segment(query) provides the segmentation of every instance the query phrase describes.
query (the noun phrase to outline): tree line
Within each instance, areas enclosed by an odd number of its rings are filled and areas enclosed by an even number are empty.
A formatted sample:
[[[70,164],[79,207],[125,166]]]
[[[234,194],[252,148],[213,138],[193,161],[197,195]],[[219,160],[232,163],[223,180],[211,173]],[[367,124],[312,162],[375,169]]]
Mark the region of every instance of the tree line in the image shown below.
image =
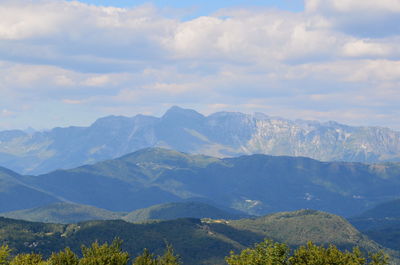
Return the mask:
[[[381,252],[365,255],[361,252],[359,248],[355,248],[351,251],[342,251],[333,245],[326,247],[322,246],[318,246],[310,242],[306,245],[300,247],[293,251],[285,243],[277,243],[270,240],[265,240],[251,248],[247,248],[237,254],[233,252],[224,259],[228,265],[389,265],[389,258],[385,253]],[[11,249],[7,246],[0,246],[0,265],[127,265],[130,261],[130,257],[128,253],[122,250],[121,245],[122,241],[116,238],[111,244],[105,243],[101,245],[97,242],[92,243],[90,247],[82,246],[82,256],[80,257],[69,248],[53,253],[48,259],[44,259],[41,254],[29,253],[31,254],[19,254],[15,256],[11,256]],[[142,254],[134,258],[131,262],[132,265],[182,265],[180,257],[174,253],[173,248],[167,244],[166,249],[163,255],[157,256],[145,249]]]

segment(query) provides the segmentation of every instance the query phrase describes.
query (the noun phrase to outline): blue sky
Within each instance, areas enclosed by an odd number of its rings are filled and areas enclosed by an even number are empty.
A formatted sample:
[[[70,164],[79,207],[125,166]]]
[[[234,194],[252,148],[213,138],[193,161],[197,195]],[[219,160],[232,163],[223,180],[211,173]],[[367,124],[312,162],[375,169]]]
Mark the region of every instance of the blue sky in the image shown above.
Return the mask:
[[[302,11],[304,8],[304,4],[303,0],[238,0],[216,1],[206,0],[202,1],[184,0],[163,0],[149,1],[127,0],[117,0],[113,1],[107,0],[83,0],[80,2],[101,6],[131,7],[148,3],[150,3],[162,8],[185,8],[193,10],[193,16],[208,15],[222,8],[243,7],[271,7],[294,11]]]
[[[222,1],[122,1],[2,0],[0,7],[0,130],[31,127],[39,129],[73,125],[88,125],[98,118],[107,115],[133,116],[139,113],[161,116],[173,104],[194,109],[204,114],[220,111],[262,112],[268,115],[293,119],[332,120],[353,125],[384,126],[400,131],[400,2],[396,0],[342,0]]]

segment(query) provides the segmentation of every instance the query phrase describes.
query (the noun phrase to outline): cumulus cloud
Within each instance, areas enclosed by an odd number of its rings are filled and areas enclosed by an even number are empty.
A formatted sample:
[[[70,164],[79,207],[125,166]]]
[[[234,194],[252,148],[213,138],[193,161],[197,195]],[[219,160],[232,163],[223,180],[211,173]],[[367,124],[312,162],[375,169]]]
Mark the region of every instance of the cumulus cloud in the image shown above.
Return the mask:
[[[392,114],[398,112],[400,73],[400,30],[400,3],[396,0],[305,0],[305,12],[292,12],[274,9],[259,9],[233,8],[220,10],[211,15],[182,21],[177,17],[167,16],[154,5],[144,5],[131,8],[104,7],[84,4],[77,1],[47,0],[5,0],[0,3],[0,64],[0,103],[4,111],[12,109],[18,118],[30,114],[51,115],[43,109],[52,107],[59,108],[57,116],[48,116],[51,121],[63,120],[64,124],[78,120],[79,114],[72,119],[70,114],[82,111],[93,113],[86,120],[107,114],[162,113],[168,106],[176,104],[197,109],[206,113],[213,110],[264,111],[279,116],[298,118],[335,119],[354,123],[358,119],[382,125],[382,119],[386,120],[388,126],[399,126]],[[30,106],[26,108],[15,108],[11,105]],[[363,119],[366,112],[372,119]],[[28,118],[19,118],[21,123]]]
[[[396,0],[382,0],[378,1],[372,0],[305,0],[305,8],[308,14],[318,16],[320,24],[334,28],[356,36],[369,37],[373,38],[386,36],[397,35],[400,33],[400,2]],[[322,19],[325,23],[320,23]]]

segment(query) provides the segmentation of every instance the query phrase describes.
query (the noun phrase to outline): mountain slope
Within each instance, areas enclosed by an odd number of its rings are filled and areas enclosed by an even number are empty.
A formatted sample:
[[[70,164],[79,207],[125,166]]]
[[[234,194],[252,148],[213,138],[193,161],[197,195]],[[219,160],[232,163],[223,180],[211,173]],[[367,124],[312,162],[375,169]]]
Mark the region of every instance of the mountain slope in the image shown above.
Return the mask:
[[[180,218],[195,218],[232,219],[236,219],[248,217],[249,216],[233,210],[229,211],[223,210],[208,204],[200,202],[192,202],[180,202],[160,204],[128,213],[124,212],[114,212],[92,206],[70,203],[61,202],[34,208],[0,213],[0,216],[16,219],[36,222],[51,223],[58,223],[65,224],[96,220],[114,220],[118,219],[130,222],[142,222],[152,220],[172,220]]]
[[[56,203],[48,205],[29,209],[10,212],[2,213],[0,215],[4,217],[29,221],[49,223],[75,223],[84,221],[95,220],[104,220],[121,219],[124,214],[120,213],[112,212],[102,209],[91,206],[67,203]]]
[[[363,162],[400,161],[400,133],[386,128],[370,127],[353,127],[332,122],[325,123],[298,120],[294,121],[271,117],[259,113],[252,115],[228,112],[218,112],[205,117],[193,110],[172,107],[161,118],[141,115],[132,117],[112,116],[101,118],[88,127],[55,128],[49,131],[30,134],[20,131],[0,131],[0,165],[22,173],[41,174],[61,168],[70,168],[118,157],[146,147],[165,147],[189,153],[195,153],[221,157],[258,153],[274,155],[303,156],[325,161],[333,160]]]
[[[120,158],[69,170],[60,170],[39,176],[22,178],[25,183],[75,203],[89,205],[113,211],[131,211],[157,204],[190,200],[207,200],[213,204],[242,211],[254,215],[260,215],[271,212],[290,211],[305,208],[321,210],[345,216],[351,216],[361,212],[373,205],[400,196],[400,164],[392,163],[371,165],[356,163],[332,162],[321,162],[307,158],[297,157],[278,157],[263,155],[255,155],[221,159],[198,155],[191,155],[160,148],[151,148],[138,151]]]
[[[0,212],[5,211],[9,211],[26,208],[30,208],[48,204],[53,203],[59,201],[59,199],[39,189],[33,187],[21,181],[22,176],[21,176],[16,173],[4,168],[0,168]]]
[[[400,199],[395,199],[397,200],[393,200],[386,202],[382,203],[364,212],[360,215],[357,216],[357,218],[369,218],[394,219],[400,219]]]
[[[336,245],[341,248],[352,248],[355,244],[364,249],[372,249],[377,246],[358,231],[343,218],[339,216],[313,210],[301,210],[293,212],[282,212],[269,215],[262,217],[251,219],[245,219],[234,221],[230,221],[229,225],[238,229],[245,230],[264,235],[269,238],[292,245],[304,245],[310,240],[319,245],[325,245],[331,243]]]
[[[349,219],[351,223],[357,227],[360,231],[365,231],[384,228],[388,226],[398,226],[400,229],[400,199],[395,199],[397,200],[393,200],[381,203],[372,208],[365,211],[360,214]]]
[[[384,246],[393,249],[400,250],[400,199],[390,201],[379,204],[357,216],[350,218],[349,221],[358,229],[367,235],[372,239],[378,242]]]
[[[178,203],[170,203],[151,206],[151,207],[134,211],[124,216],[123,219],[127,221],[134,222],[140,222],[148,220],[171,220],[181,218],[194,218],[231,219],[237,219],[246,217],[244,214],[241,215],[228,212],[207,204],[198,202],[180,202]]]
[[[26,222],[3,218],[0,218],[0,243],[6,242],[18,252],[37,252],[47,255],[69,246],[77,253],[83,243],[87,245],[96,240],[100,242],[111,241],[117,236],[124,241],[123,248],[133,256],[139,255],[146,247],[152,252],[159,254],[163,252],[166,241],[172,245],[177,253],[182,257],[184,264],[192,265],[211,264],[215,265],[224,264],[224,257],[228,255],[231,250],[238,251],[251,246],[267,237],[288,243],[292,246],[297,246],[309,240],[316,240],[319,244],[340,243],[339,247],[348,248],[359,246],[366,251],[375,251],[383,248],[379,245],[363,236],[342,218],[325,213],[310,211],[299,211],[292,213],[280,213],[255,219],[247,219],[222,223],[215,220],[181,219],[175,220],[141,224],[128,223],[120,220],[108,221],[94,221],[68,225],[58,225]],[[346,232],[350,234],[346,238]]]

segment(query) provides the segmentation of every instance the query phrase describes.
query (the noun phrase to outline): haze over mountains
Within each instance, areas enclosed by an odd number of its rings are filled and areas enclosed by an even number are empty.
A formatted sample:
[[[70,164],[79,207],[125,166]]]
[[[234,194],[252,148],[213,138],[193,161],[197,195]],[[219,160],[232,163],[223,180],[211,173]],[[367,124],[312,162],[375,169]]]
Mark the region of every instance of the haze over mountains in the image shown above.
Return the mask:
[[[397,198],[400,194],[400,163],[368,164],[344,162],[322,162],[308,158],[279,156],[255,155],[221,159],[202,155],[191,155],[161,148],[146,148],[113,160],[109,160],[68,170],[59,170],[36,176],[22,176],[5,169],[1,169],[0,180],[10,182],[10,186],[3,186],[0,195],[0,201],[6,201],[11,195],[18,199],[10,205],[4,203],[1,212],[17,210],[41,206],[61,201],[89,205],[113,211],[128,212],[161,203],[194,200],[206,201],[212,204],[235,209],[251,214],[260,215],[273,212],[294,210],[307,208],[321,210],[345,216],[353,216],[378,203]],[[32,200],[33,191],[38,198]]]
[[[355,162],[400,161],[400,133],[387,128],[371,127],[354,127],[331,122],[323,123],[299,120],[293,121],[271,117],[258,113],[253,115],[230,112],[218,112],[205,117],[193,110],[172,107],[161,118],[139,115],[132,117],[110,116],[99,119],[88,127],[56,128],[46,132],[36,132],[32,134],[17,130],[0,132],[0,165],[25,174],[42,174],[61,168],[71,168],[117,157],[147,147],[164,147],[189,153],[203,154],[220,157],[234,156],[257,153],[275,155],[303,156],[325,161],[337,160]]]
[[[398,199],[385,202],[380,204],[366,211],[365,212],[350,219],[350,222],[359,230],[375,241],[385,246],[396,250],[400,250],[400,199]]]

